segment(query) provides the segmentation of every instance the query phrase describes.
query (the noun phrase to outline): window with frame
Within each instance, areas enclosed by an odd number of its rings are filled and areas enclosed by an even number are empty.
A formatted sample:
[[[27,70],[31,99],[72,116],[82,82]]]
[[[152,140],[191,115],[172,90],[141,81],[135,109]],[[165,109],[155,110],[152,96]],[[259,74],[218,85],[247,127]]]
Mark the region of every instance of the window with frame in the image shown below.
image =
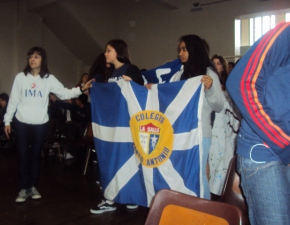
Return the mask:
[[[236,18],[235,23],[235,55],[238,56],[244,55],[247,50],[263,35],[268,31],[273,28],[278,24],[283,21],[290,22],[290,9],[284,9],[282,10],[273,11],[254,14],[243,15]]]

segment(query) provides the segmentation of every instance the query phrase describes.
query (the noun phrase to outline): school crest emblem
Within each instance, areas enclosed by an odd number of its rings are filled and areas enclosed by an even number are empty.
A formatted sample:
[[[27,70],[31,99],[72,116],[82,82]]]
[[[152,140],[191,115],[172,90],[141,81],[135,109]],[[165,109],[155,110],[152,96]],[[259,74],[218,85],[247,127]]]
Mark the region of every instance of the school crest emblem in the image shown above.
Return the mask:
[[[135,147],[134,151],[136,156],[144,166],[152,168],[159,166],[168,160],[170,156],[172,151],[173,141],[173,129],[167,117],[162,113],[158,111],[154,110],[145,110],[132,115],[130,122],[130,126]]]

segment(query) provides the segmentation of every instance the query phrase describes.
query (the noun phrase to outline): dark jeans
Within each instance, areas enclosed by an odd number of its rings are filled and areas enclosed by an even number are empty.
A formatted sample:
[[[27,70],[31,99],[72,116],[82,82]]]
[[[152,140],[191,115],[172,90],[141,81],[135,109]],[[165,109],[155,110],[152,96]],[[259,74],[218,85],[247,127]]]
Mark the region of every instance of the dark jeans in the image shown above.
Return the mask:
[[[48,123],[37,125],[26,124],[19,121],[16,118],[14,124],[15,132],[17,149],[19,168],[20,185],[20,189],[28,189],[32,187],[32,186],[37,187],[39,179],[41,161],[42,153],[42,149],[48,129]]]

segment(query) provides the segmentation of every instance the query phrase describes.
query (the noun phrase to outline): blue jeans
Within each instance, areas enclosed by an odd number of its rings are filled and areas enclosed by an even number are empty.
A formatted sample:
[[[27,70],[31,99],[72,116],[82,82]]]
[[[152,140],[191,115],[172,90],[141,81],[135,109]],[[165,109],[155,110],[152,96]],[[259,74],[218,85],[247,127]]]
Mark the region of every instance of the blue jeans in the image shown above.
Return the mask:
[[[204,189],[204,197],[202,198],[209,199],[210,201],[211,197],[209,185],[208,179],[206,174],[206,170],[208,159],[209,151],[211,144],[211,138],[203,137],[202,141],[203,153],[202,161],[202,165],[201,165],[203,173],[202,174],[202,181]]]
[[[281,161],[276,161],[261,163],[253,162],[252,160],[238,156],[237,165],[237,169],[241,176],[241,185],[247,201],[249,209],[249,217],[251,225],[290,225],[290,167],[283,165]]]
[[[39,179],[40,169],[42,157],[42,149],[48,129],[48,123],[38,125],[34,125],[23,123],[15,119],[14,124],[16,140],[19,167],[20,189],[28,189],[32,187],[37,187]]]

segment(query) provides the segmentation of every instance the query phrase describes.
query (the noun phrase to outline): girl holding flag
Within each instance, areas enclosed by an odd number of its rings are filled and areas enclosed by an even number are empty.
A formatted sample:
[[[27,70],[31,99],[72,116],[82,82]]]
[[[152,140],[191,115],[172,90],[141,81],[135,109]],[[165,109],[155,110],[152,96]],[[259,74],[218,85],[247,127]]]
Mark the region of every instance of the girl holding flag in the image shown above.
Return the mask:
[[[115,39],[108,42],[106,46],[106,50],[104,54],[106,58],[106,63],[111,64],[111,69],[107,73],[103,73],[103,79],[97,79],[106,82],[116,82],[121,79],[128,81],[132,80],[138,84],[143,86],[144,82],[140,71],[138,67],[130,63],[128,47],[125,41],[119,39]],[[116,210],[116,203],[111,199],[107,199],[105,195],[101,203],[91,209],[90,212],[94,214],[100,214],[104,212]],[[127,209],[136,209],[139,205],[127,205]]]
[[[179,73],[175,74],[171,79],[170,82],[189,79],[198,76],[202,75],[201,82],[204,86],[204,101],[202,111],[202,149],[202,160],[201,164],[203,189],[201,192],[200,196],[207,199],[210,199],[210,193],[207,175],[208,171],[208,163],[207,163],[209,151],[211,145],[212,129],[211,120],[211,116],[212,112],[219,112],[223,109],[224,101],[223,94],[221,89],[221,85],[217,73],[210,60],[208,55],[208,51],[203,39],[196,35],[185,35],[180,38],[180,42],[178,48],[178,55],[180,60],[183,65]]]

